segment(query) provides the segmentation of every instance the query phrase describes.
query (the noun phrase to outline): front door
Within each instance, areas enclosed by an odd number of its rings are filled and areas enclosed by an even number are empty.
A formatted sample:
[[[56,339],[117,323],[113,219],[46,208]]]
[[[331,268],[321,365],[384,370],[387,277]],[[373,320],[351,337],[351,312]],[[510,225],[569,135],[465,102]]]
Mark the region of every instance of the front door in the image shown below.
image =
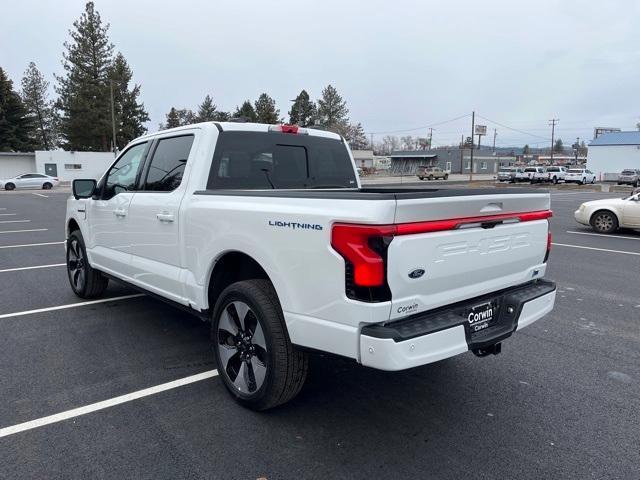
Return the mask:
[[[130,203],[135,193],[137,179],[142,166],[148,143],[144,142],[133,146],[126,150],[111,167],[100,185],[100,192],[97,199],[92,199],[87,202],[87,215],[90,220],[91,227],[87,244],[88,254],[92,265],[107,272],[117,272],[126,275],[130,275],[130,238],[127,232],[127,228],[130,223],[128,216]]]
[[[53,163],[46,163],[44,164],[45,170],[45,174],[51,176],[56,177],[58,176],[57,171],[57,164]]]
[[[636,194],[632,199],[626,201],[623,210],[623,221],[626,225],[636,227],[640,227],[640,194]]]
[[[178,302],[183,300],[184,283],[182,276],[182,263],[180,243],[180,206],[185,190],[183,176],[195,136],[190,133],[160,138],[154,146],[141,177],[140,188],[133,198],[129,210],[130,232],[133,275],[139,285],[149,290],[169,297]]]

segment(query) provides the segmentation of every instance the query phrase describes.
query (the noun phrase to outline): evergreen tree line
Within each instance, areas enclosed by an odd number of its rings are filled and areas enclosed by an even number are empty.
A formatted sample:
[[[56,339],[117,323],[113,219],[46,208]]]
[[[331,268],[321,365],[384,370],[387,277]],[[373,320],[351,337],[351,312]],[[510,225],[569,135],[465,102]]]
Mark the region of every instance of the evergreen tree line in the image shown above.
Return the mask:
[[[109,24],[103,22],[93,2],[89,1],[69,32],[69,40],[63,44],[63,75],[56,75],[54,88],[57,98],[49,98],[49,83],[34,62],[30,62],[17,89],[0,66],[0,151],[29,151],[61,147],[68,150],[87,151],[109,151],[122,148],[131,140],[145,133],[149,116],[140,99],[141,86],[132,83],[133,73],[122,53],[116,51],[108,36]],[[361,123],[354,124],[349,121],[347,103],[331,84],[322,90],[320,97],[315,103],[303,89],[293,103],[289,112],[289,123],[323,128],[343,135],[354,149],[367,148],[368,142]],[[171,108],[161,128],[170,128],[202,121],[224,121],[235,119],[272,124],[285,122],[273,98],[263,92],[254,103],[248,99],[233,112],[222,111],[208,94],[196,110]],[[116,145],[113,141],[113,122],[115,126]]]
[[[311,100],[307,90],[302,90],[295,99],[288,114],[288,123],[306,127],[322,128],[343,135],[354,149],[368,148],[368,142],[361,123],[351,124],[348,117],[349,112],[346,102],[331,84],[322,90],[321,97],[315,102]],[[245,101],[232,112],[220,110],[208,93],[195,112],[187,108],[180,109],[172,107],[166,115],[166,121],[159,125],[159,129],[172,128],[198,122],[239,120],[270,124],[285,123],[285,118],[281,116],[274,99],[266,93],[262,93],[253,104],[249,99]]]
[[[146,132],[145,123],[150,119],[143,105],[139,100],[141,86],[131,83],[133,73],[122,53],[114,53],[114,46],[108,38],[109,25],[102,22],[93,2],[88,2],[83,13],[69,32],[70,40],[64,43],[63,64],[64,74],[55,77],[55,87],[56,99],[49,99],[49,84],[34,62],[30,62],[21,81],[21,90],[16,89],[4,70],[0,66],[0,151],[28,151],[61,147],[69,150],[90,151],[109,151],[116,148],[120,149],[130,141]],[[112,141],[115,122],[116,146]]]

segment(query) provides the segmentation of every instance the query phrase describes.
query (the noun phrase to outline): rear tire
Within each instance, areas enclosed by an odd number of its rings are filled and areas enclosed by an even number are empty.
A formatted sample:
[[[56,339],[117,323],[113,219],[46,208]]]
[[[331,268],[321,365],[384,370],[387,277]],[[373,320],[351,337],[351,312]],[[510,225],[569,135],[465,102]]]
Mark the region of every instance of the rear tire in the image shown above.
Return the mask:
[[[52,188],[52,184],[47,182],[43,184],[42,188],[45,190],[51,189]]]
[[[558,184],[558,178],[555,176],[554,175],[552,182],[553,180],[553,184]]]
[[[434,180],[434,179],[433,175],[429,175],[428,180],[430,181]]]
[[[423,181],[424,179],[424,177],[419,177],[418,176],[419,180]]]
[[[4,188],[8,191],[11,191],[15,189],[15,185],[12,183],[7,183]]]
[[[445,174],[443,178],[445,179],[443,180],[448,180],[449,176],[448,174]]]
[[[276,293],[272,285],[268,280],[254,279],[237,282],[226,288],[220,295],[214,308],[212,320],[212,339],[219,372],[228,391],[241,405],[254,410],[266,410],[285,403],[295,397],[300,391],[305,381],[308,368],[308,357],[306,353],[299,350],[292,345],[287,332],[282,310]]]
[[[595,184],[595,177],[593,177],[591,183],[591,184]]]
[[[68,278],[72,289],[77,296],[87,299],[102,296],[108,285],[108,278],[103,276],[101,272],[91,267],[89,263],[82,235],[78,229],[70,234],[67,240],[67,247],[66,258]]]
[[[606,234],[615,232],[619,226],[618,221],[616,216],[613,212],[605,210],[601,210],[603,211],[598,211],[593,214],[590,222],[593,229],[597,232]]]

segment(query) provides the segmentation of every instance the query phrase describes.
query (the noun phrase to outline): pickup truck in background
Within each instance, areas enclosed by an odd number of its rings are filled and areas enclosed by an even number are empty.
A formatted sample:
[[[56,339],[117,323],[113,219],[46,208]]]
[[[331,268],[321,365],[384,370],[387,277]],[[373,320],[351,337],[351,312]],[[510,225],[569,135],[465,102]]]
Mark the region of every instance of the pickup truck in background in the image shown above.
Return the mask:
[[[72,290],[83,299],[100,296],[111,279],[127,284],[211,321],[211,338],[220,376],[234,398],[247,407],[261,411],[286,402],[300,392],[307,373],[308,351],[320,351],[347,357],[363,365],[384,370],[400,370],[427,364],[469,351],[481,356],[500,353],[502,341],[553,309],[556,285],[543,279],[551,246],[549,193],[538,190],[362,188],[346,140],[333,133],[284,125],[208,122],[148,134],[130,142],[100,180],[75,180],[66,215],[66,248],[68,276]]]
[[[560,182],[564,182],[565,180],[566,173],[568,169],[562,166],[548,166],[546,170],[548,177],[548,181],[554,184],[556,184]]]

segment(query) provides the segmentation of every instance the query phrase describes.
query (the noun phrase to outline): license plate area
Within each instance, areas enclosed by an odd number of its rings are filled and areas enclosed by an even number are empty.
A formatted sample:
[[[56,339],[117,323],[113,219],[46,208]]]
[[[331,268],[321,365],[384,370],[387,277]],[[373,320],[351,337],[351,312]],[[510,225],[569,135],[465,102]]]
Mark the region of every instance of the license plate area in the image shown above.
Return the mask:
[[[502,339],[510,336],[514,328],[516,316],[503,311],[503,307],[505,298],[501,296],[499,297],[491,298],[484,301],[464,310],[463,314],[466,339],[470,349],[479,348],[493,344]]]
[[[466,322],[472,337],[480,335],[482,331],[489,329],[497,323],[498,317],[498,300],[493,300],[471,307],[466,314]]]

